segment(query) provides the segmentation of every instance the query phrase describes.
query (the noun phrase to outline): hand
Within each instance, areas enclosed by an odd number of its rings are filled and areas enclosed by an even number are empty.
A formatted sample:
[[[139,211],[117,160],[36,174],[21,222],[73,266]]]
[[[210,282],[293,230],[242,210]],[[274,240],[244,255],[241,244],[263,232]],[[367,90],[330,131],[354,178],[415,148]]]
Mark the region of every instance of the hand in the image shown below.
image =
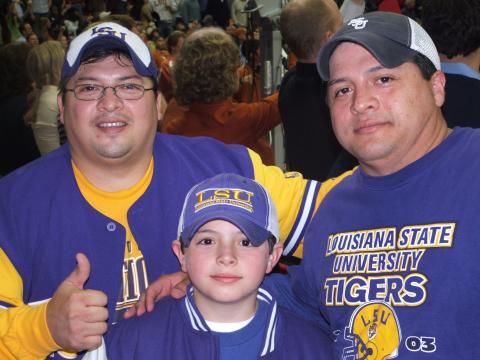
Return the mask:
[[[106,307],[108,299],[105,293],[95,290],[84,290],[83,287],[90,275],[90,264],[88,259],[84,254],[78,253],[76,256],[77,264],[74,270],[59,286],[47,306],[46,315],[48,327],[55,341],[62,349],[75,352],[94,349],[101,345],[102,341],[102,335],[107,331],[107,325],[108,311]]]
[[[252,74],[248,74],[250,75],[246,75],[242,77],[241,78],[240,84],[241,82],[241,84],[246,83],[251,85],[252,83],[253,85],[253,78]]]
[[[161,276],[147,287],[146,292],[142,293],[137,303],[125,312],[124,317],[126,319],[136,316],[140,316],[147,312],[153,311],[155,304],[155,302],[167,296],[170,296],[177,299],[181,298],[185,295],[187,286],[189,282],[188,275],[184,272],[178,272]]]

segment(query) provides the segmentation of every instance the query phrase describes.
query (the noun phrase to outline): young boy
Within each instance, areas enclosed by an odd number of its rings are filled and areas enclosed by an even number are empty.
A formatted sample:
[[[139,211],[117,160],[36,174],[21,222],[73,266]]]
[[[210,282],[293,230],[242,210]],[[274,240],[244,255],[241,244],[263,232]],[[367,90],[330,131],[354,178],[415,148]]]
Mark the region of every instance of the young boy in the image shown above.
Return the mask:
[[[108,358],[112,360],[123,359],[209,359],[247,360],[252,359],[331,359],[330,341],[326,335],[312,324],[278,307],[274,298],[267,289],[260,287],[265,274],[271,271],[281,256],[282,246],[277,243],[279,233],[277,216],[272,200],[264,188],[258,182],[233,174],[222,174],[199,183],[190,190],[185,200],[180,220],[177,240],[173,241],[172,248],[179,260],[182,270],[188,274],[191,282],[185,298],[178,300],[168,298],[158,302],[153,312],[121,322],[109,329],[105,340]]]

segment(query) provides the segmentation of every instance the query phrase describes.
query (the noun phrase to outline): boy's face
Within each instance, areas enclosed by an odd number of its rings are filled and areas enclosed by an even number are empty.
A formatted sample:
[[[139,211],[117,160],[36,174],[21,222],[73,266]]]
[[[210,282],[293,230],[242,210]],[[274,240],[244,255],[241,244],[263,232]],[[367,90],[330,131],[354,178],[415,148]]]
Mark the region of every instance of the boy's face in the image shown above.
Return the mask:
[[[229,314],[240,318],[236,319],[231,318],[227,321],[242,320],[242,311],[244,316],[252,316],[255,311],[257,290],[263,279],[265,274],[270,272],[280,257],[282,250],[282,246],[277,244],[270,255],[268,241],[257,247],[253,246],[242,232],[234,225],[229,222],[221,220],[214,220],[205,224],[198,230],[184,254],[180,251],[180,243],[177,239],[172,246],[181,264],[183,271],[187,272],[194,287],[194,297],[197,306],[207,320],[216,321],[228,320],[220,315],[220,308],[224,305],[228,306],[233,305],[239,310],[236,314]]]

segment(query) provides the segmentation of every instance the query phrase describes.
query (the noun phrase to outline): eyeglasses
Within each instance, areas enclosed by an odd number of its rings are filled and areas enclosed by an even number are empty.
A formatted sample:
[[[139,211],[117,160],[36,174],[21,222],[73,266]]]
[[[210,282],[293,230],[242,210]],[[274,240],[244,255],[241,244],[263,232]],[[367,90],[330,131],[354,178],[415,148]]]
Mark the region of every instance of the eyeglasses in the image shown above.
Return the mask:
[[[130,83],[125,83],[112,87],[93,84],[84,84],[76,86],[72,89],[64,89],[67,91],[72,91],[76,99],[86,101],[100,100],[105,94],[106,89],[111,88],[113,91],[114,95],[123,100],[137,100],[143,97],[145,91],[155,90],[155,88],[145,88],[141,85]]]

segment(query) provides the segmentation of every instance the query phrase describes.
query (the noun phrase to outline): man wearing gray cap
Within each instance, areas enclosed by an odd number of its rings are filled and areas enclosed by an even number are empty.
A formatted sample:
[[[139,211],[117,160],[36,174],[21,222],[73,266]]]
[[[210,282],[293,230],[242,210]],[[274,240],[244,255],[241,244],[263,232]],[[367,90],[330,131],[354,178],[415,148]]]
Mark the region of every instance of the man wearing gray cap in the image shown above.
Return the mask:
[[[330,107],[335,134],[342,145],[358,159],[360,167],[322,185],[325,195],[306,233],[303,259],[301,265],[289,268],[293,292],[302,303],[321,315],[334,341],[336,359],[438,359],[472,359],[480,354],[479,266],[480,242],[477,237],[480,220],[480,186],[476,179],[480,171],[480,131],[466,128],[448,129],[440,109],[444,101],[445,76],[440,70],[440,61],[432,41],[418,24],[406,17],[390,13],[374,12],[349,21],[320,51],[317,64],[321,77],[328,81],[327,101]]]
[[[175,236],[184,196],[193,185],[218,173],[229,172],[256,179],[270,191],[279,213],[284,254],[301,253],[300,239],[313,211],[319,187],[316,182],[306,181],[298,176],[286,177],[279,168],[263,166],[258,155],[242,146],[229,146],[209,138],[186,138],[155,133],[161,115],[157,84],[157,70],[147,47],[137,35],[115,23],[101,23],[92,26],[73,40],[67,52],[62,72],[58,100],[61,120],[66,128],[68,144],[0,180],[0,359],[75,359],[78,352],[98,347],[108,326],[122,319],[124,312],[134,304],[151,279],[181,269],[169,245]]]

